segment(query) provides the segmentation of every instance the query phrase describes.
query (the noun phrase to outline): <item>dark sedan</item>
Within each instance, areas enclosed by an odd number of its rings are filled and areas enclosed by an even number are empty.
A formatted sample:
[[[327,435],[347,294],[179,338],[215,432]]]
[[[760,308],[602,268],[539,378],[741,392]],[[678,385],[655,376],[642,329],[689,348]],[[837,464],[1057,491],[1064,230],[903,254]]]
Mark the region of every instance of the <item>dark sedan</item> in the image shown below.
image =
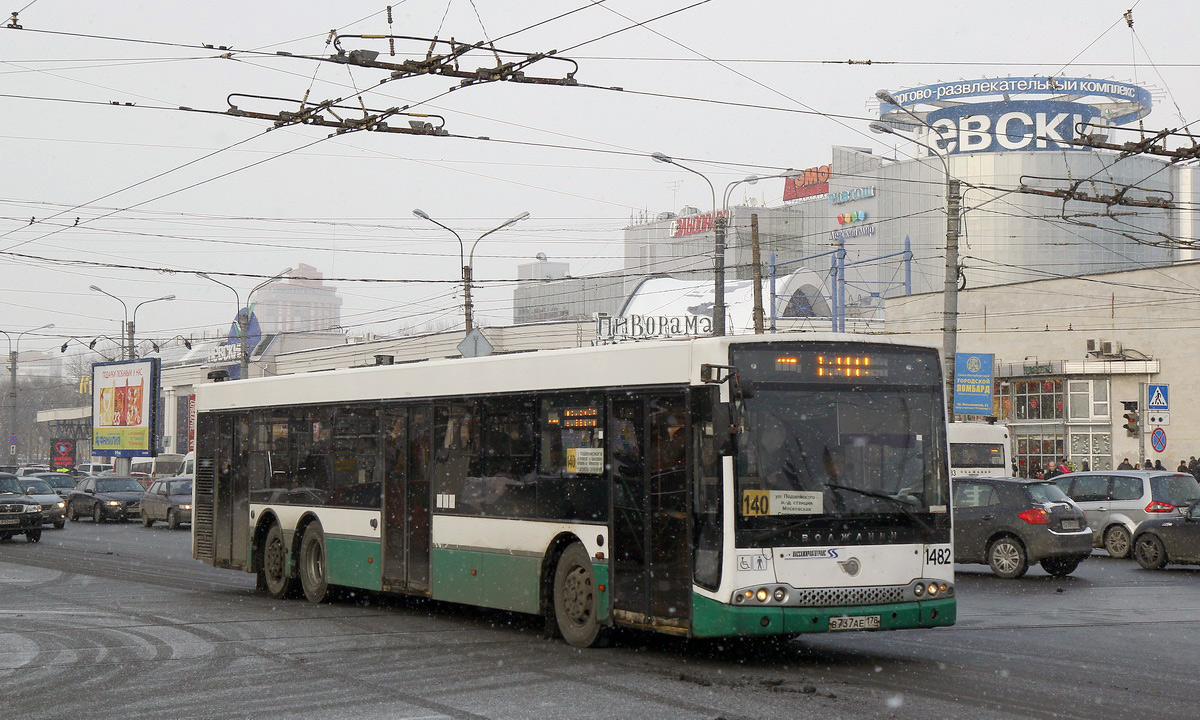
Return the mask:
[[[1138,563],[1145,569],[1160,569],[1169,563],[1178,564],[1200,564],[1200,502],[1194,502],[1182,517],[1177,516],[1149,519],[1140,523],[1135,531],[1133,554]]]
[[[51,472],[45,472],[43,473],[38,473],[34,476],[44,481],[52,487],[61,497],[65,497],[76,485],[76,479],[65,473]]]
[[[1020,578],[1032,563],[1040,563],[1047,573],[1060,577],[1068,575],[1092,552],[1092,536],[1085,514],[1053,482],[1016,478],[992,477],[973,477],[954,479],[954,550],[956,563],[987,563],[997,576],[1008,579]]]
[[[0,540],[9,540],[13,535],[24,533],[28,542],[38,542],[41,538],[43,519],[40,503],[26,495],[19,483],[20,478],[7,473],[0,475]]]
[[[157,520],[165,521],[170,529],[177,529],[181,523],[191,523],[192,513],[192,489],[193,481],[189,478],[177,477],[154,481],[143,495],[141,502],[141,514],[143,525],[150,528]]]
[[[140,516],[140,501],[145,490],[135,478],[106,476],[84,479],[67,496],[67,515],[72,520],[90,516],[97,523],[107,519],[122,521]]]

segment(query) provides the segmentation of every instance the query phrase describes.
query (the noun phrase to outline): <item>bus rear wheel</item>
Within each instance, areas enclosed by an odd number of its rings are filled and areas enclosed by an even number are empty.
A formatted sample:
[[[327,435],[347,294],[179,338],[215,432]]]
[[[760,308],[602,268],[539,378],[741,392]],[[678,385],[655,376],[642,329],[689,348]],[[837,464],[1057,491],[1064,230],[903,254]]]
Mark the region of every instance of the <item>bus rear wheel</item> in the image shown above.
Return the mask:
[[[294,574],[289,572],[288,565],[287,549],[282,530],[278,523],[272,523],[263,542],[261,553],[262,563],[259,572],[261,584],[271,596],[281,599],[295,596],[296,579]]]
[[[570,644],[578,648],[607,646],[609,629],[600,623],[598,615],[598,595],[592,563],[583,545],[577,542],[567,547],[560,558],[555,572],[553,590],[554,610],[557,626],[564,639]]]
[[[300,581],[306,598],[312,603],[321,603],[330,598],[327,567],[326,545],[321,524],[317,521],[313,521],[306,528],[301,542],[299,566]]]

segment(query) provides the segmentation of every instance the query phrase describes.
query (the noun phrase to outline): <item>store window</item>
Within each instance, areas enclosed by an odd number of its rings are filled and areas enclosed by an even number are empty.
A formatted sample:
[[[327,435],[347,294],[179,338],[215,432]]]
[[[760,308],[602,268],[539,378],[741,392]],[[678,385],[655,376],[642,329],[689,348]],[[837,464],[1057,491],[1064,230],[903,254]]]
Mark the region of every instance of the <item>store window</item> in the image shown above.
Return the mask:
[[[1013,383],[1013,401],[1015,420],[1043,420],[1062,419],[1064,415],[1063,379],[1038,379],[1036,380],[1020,380]]]
[[[1035,477],[1039,470],[1043,470],[1049,465],[1056,464],[1066,457],[1064,437],[1059,429],[1048,429],[1041,431],[1036,428],[1030,428],[1028,432],[1022,432],[1016,436],[1016,459],[1019,475],[1026,477]]]
[[[1074,470],[1084,470],[1084,462],[1089,470],[1111,470],[1112,466],[1111,434],[1107,428],[1071,427],[1070,432],[1070,450],[1068,456],[1074,466]]]
[[[1067,380],[1068,394],[1068,419],[1072,421],[1094,421],[1099,420],[1108,421],[1110,417],[1109,402],[1109,384],[1107,378],[1101,379]]]

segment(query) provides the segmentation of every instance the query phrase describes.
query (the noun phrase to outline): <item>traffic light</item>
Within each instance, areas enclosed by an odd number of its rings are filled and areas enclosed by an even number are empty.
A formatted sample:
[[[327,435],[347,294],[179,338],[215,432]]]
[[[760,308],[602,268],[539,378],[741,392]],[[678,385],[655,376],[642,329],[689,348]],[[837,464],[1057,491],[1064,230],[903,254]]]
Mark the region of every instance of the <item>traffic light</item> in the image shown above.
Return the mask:
[[[1137,412],[1126,412],[1123,416],[1125,420],[1124,427],[1130,436],[1136,436],[1139,431],[1139,417]]]

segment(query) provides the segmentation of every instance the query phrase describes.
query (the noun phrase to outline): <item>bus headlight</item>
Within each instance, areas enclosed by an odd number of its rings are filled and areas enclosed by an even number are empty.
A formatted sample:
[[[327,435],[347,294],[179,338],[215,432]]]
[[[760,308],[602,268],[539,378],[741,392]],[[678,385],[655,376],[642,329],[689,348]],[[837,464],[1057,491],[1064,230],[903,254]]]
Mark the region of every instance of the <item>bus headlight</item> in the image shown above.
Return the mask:
[[[756,593],[755,598],[760,602],[766,602],[770,595],[766,588],[759,588]]]

